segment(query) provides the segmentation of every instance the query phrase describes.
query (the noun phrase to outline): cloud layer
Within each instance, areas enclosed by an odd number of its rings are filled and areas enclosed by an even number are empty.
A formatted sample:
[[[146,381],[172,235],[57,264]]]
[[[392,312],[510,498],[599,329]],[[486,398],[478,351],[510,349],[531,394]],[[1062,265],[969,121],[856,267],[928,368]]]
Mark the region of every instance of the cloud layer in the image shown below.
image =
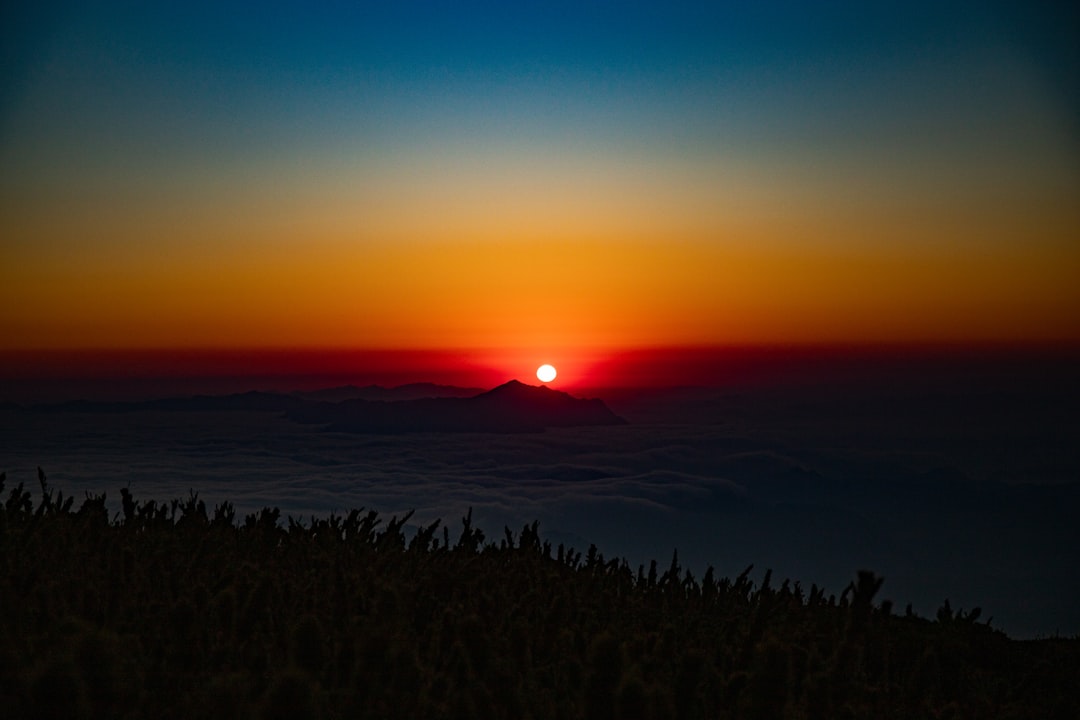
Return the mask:
[[[120,488],[129,486],[137,499],[171,500],[195,491],[209,504],[232,501],[241,514],[276,505],[286,514],[305,517],[364,507],[391,514],[414,510],[416,524],[442,518],[454,532],[468,508],[491,538],[538,519],[543,537],[583,549],[593,542],[608,556],[624,556],[632,562],[667,561],[676,547],[682,562],[699,574],[710,564],[723,574],[736,574],[749,564],[839,592],[858,568],[871,568],[886,578],[885,595],[930,616],[946,597],[955,608],[981,605],[997,626],[1019,636],[1080,632],[1080,582],[1073,571],[1080,543],[1074,520],[1080,512],[1080,464],[1074,428],[1045,429],[1054,419],[998,403],[998,414],[977,408],[958,424],[940,399],[898,402],[888,414],[861,414],[844,402],[788,393],[786,406],[773,405],[767,393],[734,395],[717,392],[681,406],[686,422],[672,422],[660,402],[613,405],[636,421],[627,426],[560,429],[525,435],[454,434],[370,435],[325,432],[272,413],[236,412],[44,413],[6,409],[3,463],[10,483],[36,484],[35,466],[44,466],[52,483],[67,494],[106,493],[118,510]],[[925,423],[914,417],[921,402]]]

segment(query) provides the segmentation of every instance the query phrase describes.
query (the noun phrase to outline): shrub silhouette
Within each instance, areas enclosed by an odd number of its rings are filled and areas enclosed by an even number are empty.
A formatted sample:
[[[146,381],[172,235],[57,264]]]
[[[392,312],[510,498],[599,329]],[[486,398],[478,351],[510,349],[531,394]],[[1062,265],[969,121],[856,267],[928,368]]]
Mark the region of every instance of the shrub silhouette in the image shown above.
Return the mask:
[[[981,609],[955,610],[946,601],[932,622],[878,600],[883,580],[864,570],[836,597],[819,587],[774,580],[767,571],[756,584],[750,567],[731,580],[710,568],[697,579],[673,557],[662,572],[655,563],[635,569],[591,546],[584,552],[545,543],[535,522],[490,542],[467,514],[455,539],[440,521],[411,529],[408,515],[386,519],[363,509],[302,522],[270,507],[239,520],[228,502],[210,511],[194,492],[181,502],[138,501],[121,488],[121,511],[110,521],[103,496],[88,496],[78,508],[40,473],[38,499],[20,483],[5,493],[5,474],[0,482],[0,684],[7,717],[332,717],[655,718],[1008,717],[1065,717],[1080,704],[1080,639],[1015,642],[981,620]]]

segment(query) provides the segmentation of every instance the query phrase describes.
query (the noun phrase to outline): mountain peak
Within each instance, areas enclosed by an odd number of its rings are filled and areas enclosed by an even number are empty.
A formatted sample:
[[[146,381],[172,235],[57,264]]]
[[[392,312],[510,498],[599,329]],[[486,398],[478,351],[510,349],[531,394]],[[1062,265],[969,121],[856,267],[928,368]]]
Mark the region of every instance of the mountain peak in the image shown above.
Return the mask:
[[[527,384],[516,379],[512,379],[504,383],[493,388],[485,394],[493,393],[512,392],[526,392],[538,390],[542,388],[551,390],[545,386],[539,386]]]

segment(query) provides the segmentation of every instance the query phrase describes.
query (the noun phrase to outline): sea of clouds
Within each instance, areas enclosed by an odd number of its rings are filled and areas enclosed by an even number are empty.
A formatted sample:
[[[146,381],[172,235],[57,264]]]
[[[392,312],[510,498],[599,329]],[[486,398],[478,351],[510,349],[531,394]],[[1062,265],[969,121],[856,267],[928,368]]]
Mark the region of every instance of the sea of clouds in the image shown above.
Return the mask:
[[[554,429],[532,434],[444,434],[370,435],[326,432],[270,412],[45,412],[9,407],[1,411],[0,461],[9,481],[37,488],[38,465],[64,494],[105,493],[118,513],[121,488],[130,488],[137,500],[185,498],[194,490],[210,507],[229,500],[241,515],[271,506],[302,519],[364,507],[390,515],[413,511],[416,526],[441,519],[455,537],[468,510],[493,540],[536,520],[544,538],[585,550],[593,542],[606,557],[625,557],[635,567],[654,558],[664,568],[677,548],[680,562],[699,576],[709,564],[730,577],[754,563],[754,578],[771,568],[775,577],[817,584],[838,595],[859,568],[870,568],[887,579],[881,595],[930,618],[947,597],[954,608],[981,606],[996,626],[1017,637],[1080,633],[1080,524],[1080,432],[1061,404],[1024,396],[925,396],[886,388],[878,393],[659,391],[614,394],[609,404],[631,422],[626,426]]]

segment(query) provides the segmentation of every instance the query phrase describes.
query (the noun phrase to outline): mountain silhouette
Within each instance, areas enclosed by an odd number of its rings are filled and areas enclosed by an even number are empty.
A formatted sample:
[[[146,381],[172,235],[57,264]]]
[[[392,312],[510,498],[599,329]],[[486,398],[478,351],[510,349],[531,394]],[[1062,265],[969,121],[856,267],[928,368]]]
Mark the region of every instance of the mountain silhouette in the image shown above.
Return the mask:
[[[581,399],[545,386],[532,386],[513,380],[486,392],[424,383],[394,388],[346,386],[319,391],[293,394],[254,392],[217,396],[202,395],[131,402],[75,401],[37,407],[40,412],[123,413],[142,412],[211,412],[238,411],[283,413],[292,421],[321,425],[332,431],[391,434],[417,432],[488,432],[503,433],[538,432],[549,427],[587,426],[624,424],[625,420],[614,414],[600,399]],[[331,401],[343,396],[351,399]]]
[[[230,411],[283,412],[303,407],[311,403],[307,400],[287,394],[251,391],[242,393],[223,395],[197,395],[189,397],[175,397],[138,401],[95,401],[79,400],[41,406],[35,409],[45,412],[124,413],[149,411],[170,412],[211,412]]]
[[[537,432],[549,427],[587,426],[624,424],[625,420],[617,416],[600,399],[581,399],[545,386],[532,386],[513,380],[489,391],[465,398],[446,397],[428,398],[391,402],[356,399],[333,403],[318,403],[288,411],[288,417],[299,422],[325,424],[327,430],[363,433],[455,432],[495,432],[500,433]]]
[[[299,391],[292,394],[306,400],[321,402],[338,402],[357,399],[372,401],[400,401],[440,397],[471,397],[483,392],[483,389],[420,382],[401,385],[389,388],[374,384],[363,386],[347,385],[310,391]]]

